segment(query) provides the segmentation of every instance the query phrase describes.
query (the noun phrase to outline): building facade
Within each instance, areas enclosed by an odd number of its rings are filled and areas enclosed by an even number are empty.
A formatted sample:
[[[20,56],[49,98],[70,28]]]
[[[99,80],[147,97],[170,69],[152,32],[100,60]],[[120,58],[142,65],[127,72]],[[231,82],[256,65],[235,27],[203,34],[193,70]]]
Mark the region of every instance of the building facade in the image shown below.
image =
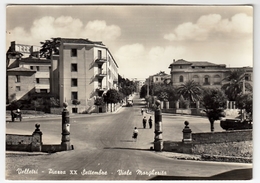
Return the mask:
[[[118,66],[111,53],[107,47],[101,42],[94,42],[87,39],[73,39],[59,38],[60,45],[58,54],[52,56],[51,77],[51,93],[59,97],[61,106],[63,102],[67,102],[71,112],[76,113],[86,112],[88,113],[97,110],[94,104],[96,96],[100,96],[109,89],[113,88],[117,89],[118,79]],[[75,100],[78,101],[78,105],[75,105]]]
[[[30,98],[30,94],[33,94],[35,91],[35,73],[37,72],[30,69],[22,67],[15,67],[17,68],[8,69],[7,72],[7,101],[10,102],[14,101],[15,100],[27,100]]]
[[[27,95],[26,90],[31,97],[33,93],[50,93],[50,75],[51,61],[47,59],[43,59],[39,57],[40,46],[34,46],[22,44],[17,44],[14,40],[10,46],[7,52],[6,63],[7,74],[6,83],[6,99],[9,103],[15,94],[17,100],[24,100],[29,97],[23,97]],[[34,87],[32,90],[32,86]]]
[[[172,64],[170,64],[169,69],[171,69],[171,78],[173,86],[178,86],[184,83],[189,80],[193,80],[203,86],[205,86],[211,88],[216,88],[214,87],[220,88],[224,83],[223,79],[225,78],[230,71],[236,69],[240,69],[244,71],[245,73],[245,80],[251,84],[252,86],[253,78],[253,68],[251,67],[241,67],[237,68],[233,67],[227,68],[225,64],[216,64],[208,62],[202,61],[187,61],[182,59],[175,61],[174,59]]]

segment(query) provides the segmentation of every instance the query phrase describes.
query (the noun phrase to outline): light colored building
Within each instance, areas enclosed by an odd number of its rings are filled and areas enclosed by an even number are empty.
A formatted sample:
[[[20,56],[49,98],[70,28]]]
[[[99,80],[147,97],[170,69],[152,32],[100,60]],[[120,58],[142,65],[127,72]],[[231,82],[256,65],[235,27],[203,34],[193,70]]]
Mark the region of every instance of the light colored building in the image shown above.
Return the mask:
[[[58,40],[60,43],[58,56],[57,54],[52,56],[51,79],[51,93],[59,97],[60,103],[67,102],[69,106],[70,111],[74,113],[87,112],[91,112],[97,110],[101,111],[107,109],[97,109],[94,104],[95,98],[96,96],[100,96],[109,89],[113,88],[117,89],[118,79],[118,66],[111,53],[107,47],[101,42],[94,42],[87,39],[75,39],[59,38]],[[80,105],[73,105],[74,100],[80,101]]]
[[[149,77],[146,81],[146,83],[150,85],[157,84],[169,83],[171,78],[171,75],[167,74],[163,71],[160,71],[160,72],[151,76],[149,76]]]
[[[22,67],[15,67],[17,68],[8,69],[7,72],[7,101],[10,102],[14,101],[15,100],[27,100],[30,98],[30,94],[33,94],[35,91],[35,73],[37,72],[30,69]]]
[[[37,93],[50,93],[50,70],[51,64],[50,60],[44,59],[39,58],[39,54],[40,46],[34,46],[22,44],[18,44],[14,41],[13,41],[7,52],[6,64],[7,68],[6,93],[7,93],[6,97],[7,101],[10,101],[10,96],[16,95],[16,100],[24,100],[29,97],[23,97],[27,96],[26,91],[27,89],[28,94]],[[18,81],[20,77],[21,82],[14,82],[14,80]],[[34,86],[33,90],[31,86]]]
[[[29,57],[25,58],[22,58],[20,61],[19,65],[22,67],[30,69],[36,71],[35,76],[35,92],[38,93],[50,93],[50,77],[51,65],[51,61],[47,59],[44,59]]]
[[[245,80],[251,84],[252,85],[253,78],[252,77],[253,68],[251,67],[243,67],[237,68],[233,67],[227,68],[225,64],[216,64],[204,61],[187,61],[182,59],[175,61],[174,59],[172,64],[170,64],[169,69],[171,69],[171,78],[173,86],[178,86],[184,83],[189,80],[193,80],[203,86],[209,87],[212,88],[216,87],[219,88],[224,84],[223,80],[231,70],[237,69],[241,69],[242,70],[246,73],[245,76]]]

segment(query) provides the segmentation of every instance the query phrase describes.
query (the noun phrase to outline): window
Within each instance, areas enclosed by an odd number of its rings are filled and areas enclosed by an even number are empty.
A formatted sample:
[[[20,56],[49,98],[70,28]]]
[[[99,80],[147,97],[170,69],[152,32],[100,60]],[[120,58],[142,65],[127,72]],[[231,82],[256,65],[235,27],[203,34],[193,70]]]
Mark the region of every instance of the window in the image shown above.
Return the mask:
[[[194,75],[192,79],[195,83],[199,83],[199,76],[198,75]]]
[[[77,79],[73,78],[72,80],[71,78],[71,86],[73,87],[77,86]]]
[[[30,69],[33,70],[33,66],[30,66]]]
[[[72,92],[71,95],[71,100],[77,100],[78,98],[78,92]]]
[[[100,50],[98,50],[98,59],[101,59],[102,57],[102,51]]]
[[[194,67],[196,66],[192,66],[192,69],[196,68]]]
[[[220,85],[221,83],[221,77],[219,75],[215,75],[213,79],[215,81],[213,81],[215,85]]]
[[[204,78],[204,85],[210,85],[209,80],[209,76],[206,75]]]
[[[36,83],[39,84],[40,83],[40,79],[38,78],[36,78]]]
[[[77,72],[77,64],[73,63],[75,64],[71,64],[71,71],[73,72]]]
[[[73,109],[72,107],[72,113],[78,113],[78,109],[74,107]]]
[[[156,78],[156,81],[158,81],[158,78]]]
[[[179,82],[184,82],[184,79],[182,75],[179,77]]]
[[[16,89],[15,91],[18,92],[16,91],[21,91],[21,87],[20,86],[16,86],[15,90]]]
[[[18,83],[20,82],[20,76],[18,75],[16,75],[15,82]]]
[[[39,71],[40,71],[40,70],[39,66],[36,66],[36,70]]]
[[[180,66],[180,69],[182,69],[182,66]]]
[[[49,72],[51,72],[51,66],[49,66]]]
[[[77,57],[77,49],[71,49],[71,57]]]

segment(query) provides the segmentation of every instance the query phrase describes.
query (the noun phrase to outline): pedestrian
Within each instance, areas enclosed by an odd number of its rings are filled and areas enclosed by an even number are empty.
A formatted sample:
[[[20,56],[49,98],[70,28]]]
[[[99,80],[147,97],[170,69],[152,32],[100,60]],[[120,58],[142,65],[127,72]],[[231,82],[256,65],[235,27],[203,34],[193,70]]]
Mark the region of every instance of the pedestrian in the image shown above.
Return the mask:
[[[134,129],[132,139],[133,137],[134,141],[136,141],[138,136],[138,130],[136,126]]]
[[[143,121],[143,128],[146,128],[146,125],[147,121],[146,116],[144,116]]]
[[[143,107],[141,110],[141,115],[143,115]]]
[[[151,130],[152,127],[152,116],[150,116],[149,121],[149,126]]]

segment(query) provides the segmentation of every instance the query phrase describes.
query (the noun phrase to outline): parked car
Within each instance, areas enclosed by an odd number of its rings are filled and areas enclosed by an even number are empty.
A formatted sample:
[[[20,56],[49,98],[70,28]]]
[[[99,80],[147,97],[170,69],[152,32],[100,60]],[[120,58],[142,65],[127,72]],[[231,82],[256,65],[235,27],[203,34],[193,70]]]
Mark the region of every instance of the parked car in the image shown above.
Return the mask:
[[[248,129],[252,129],[253,126],[252,121],[253,120],[244,119],[246,120],[241,121],[241,119],[224,119],[226,120],[221,120],[220,122],[220,126],[225,130],[237,130]]]
[[[128,100],[126,106],[128,107],[132,107],[133,105],[133,100]]]

